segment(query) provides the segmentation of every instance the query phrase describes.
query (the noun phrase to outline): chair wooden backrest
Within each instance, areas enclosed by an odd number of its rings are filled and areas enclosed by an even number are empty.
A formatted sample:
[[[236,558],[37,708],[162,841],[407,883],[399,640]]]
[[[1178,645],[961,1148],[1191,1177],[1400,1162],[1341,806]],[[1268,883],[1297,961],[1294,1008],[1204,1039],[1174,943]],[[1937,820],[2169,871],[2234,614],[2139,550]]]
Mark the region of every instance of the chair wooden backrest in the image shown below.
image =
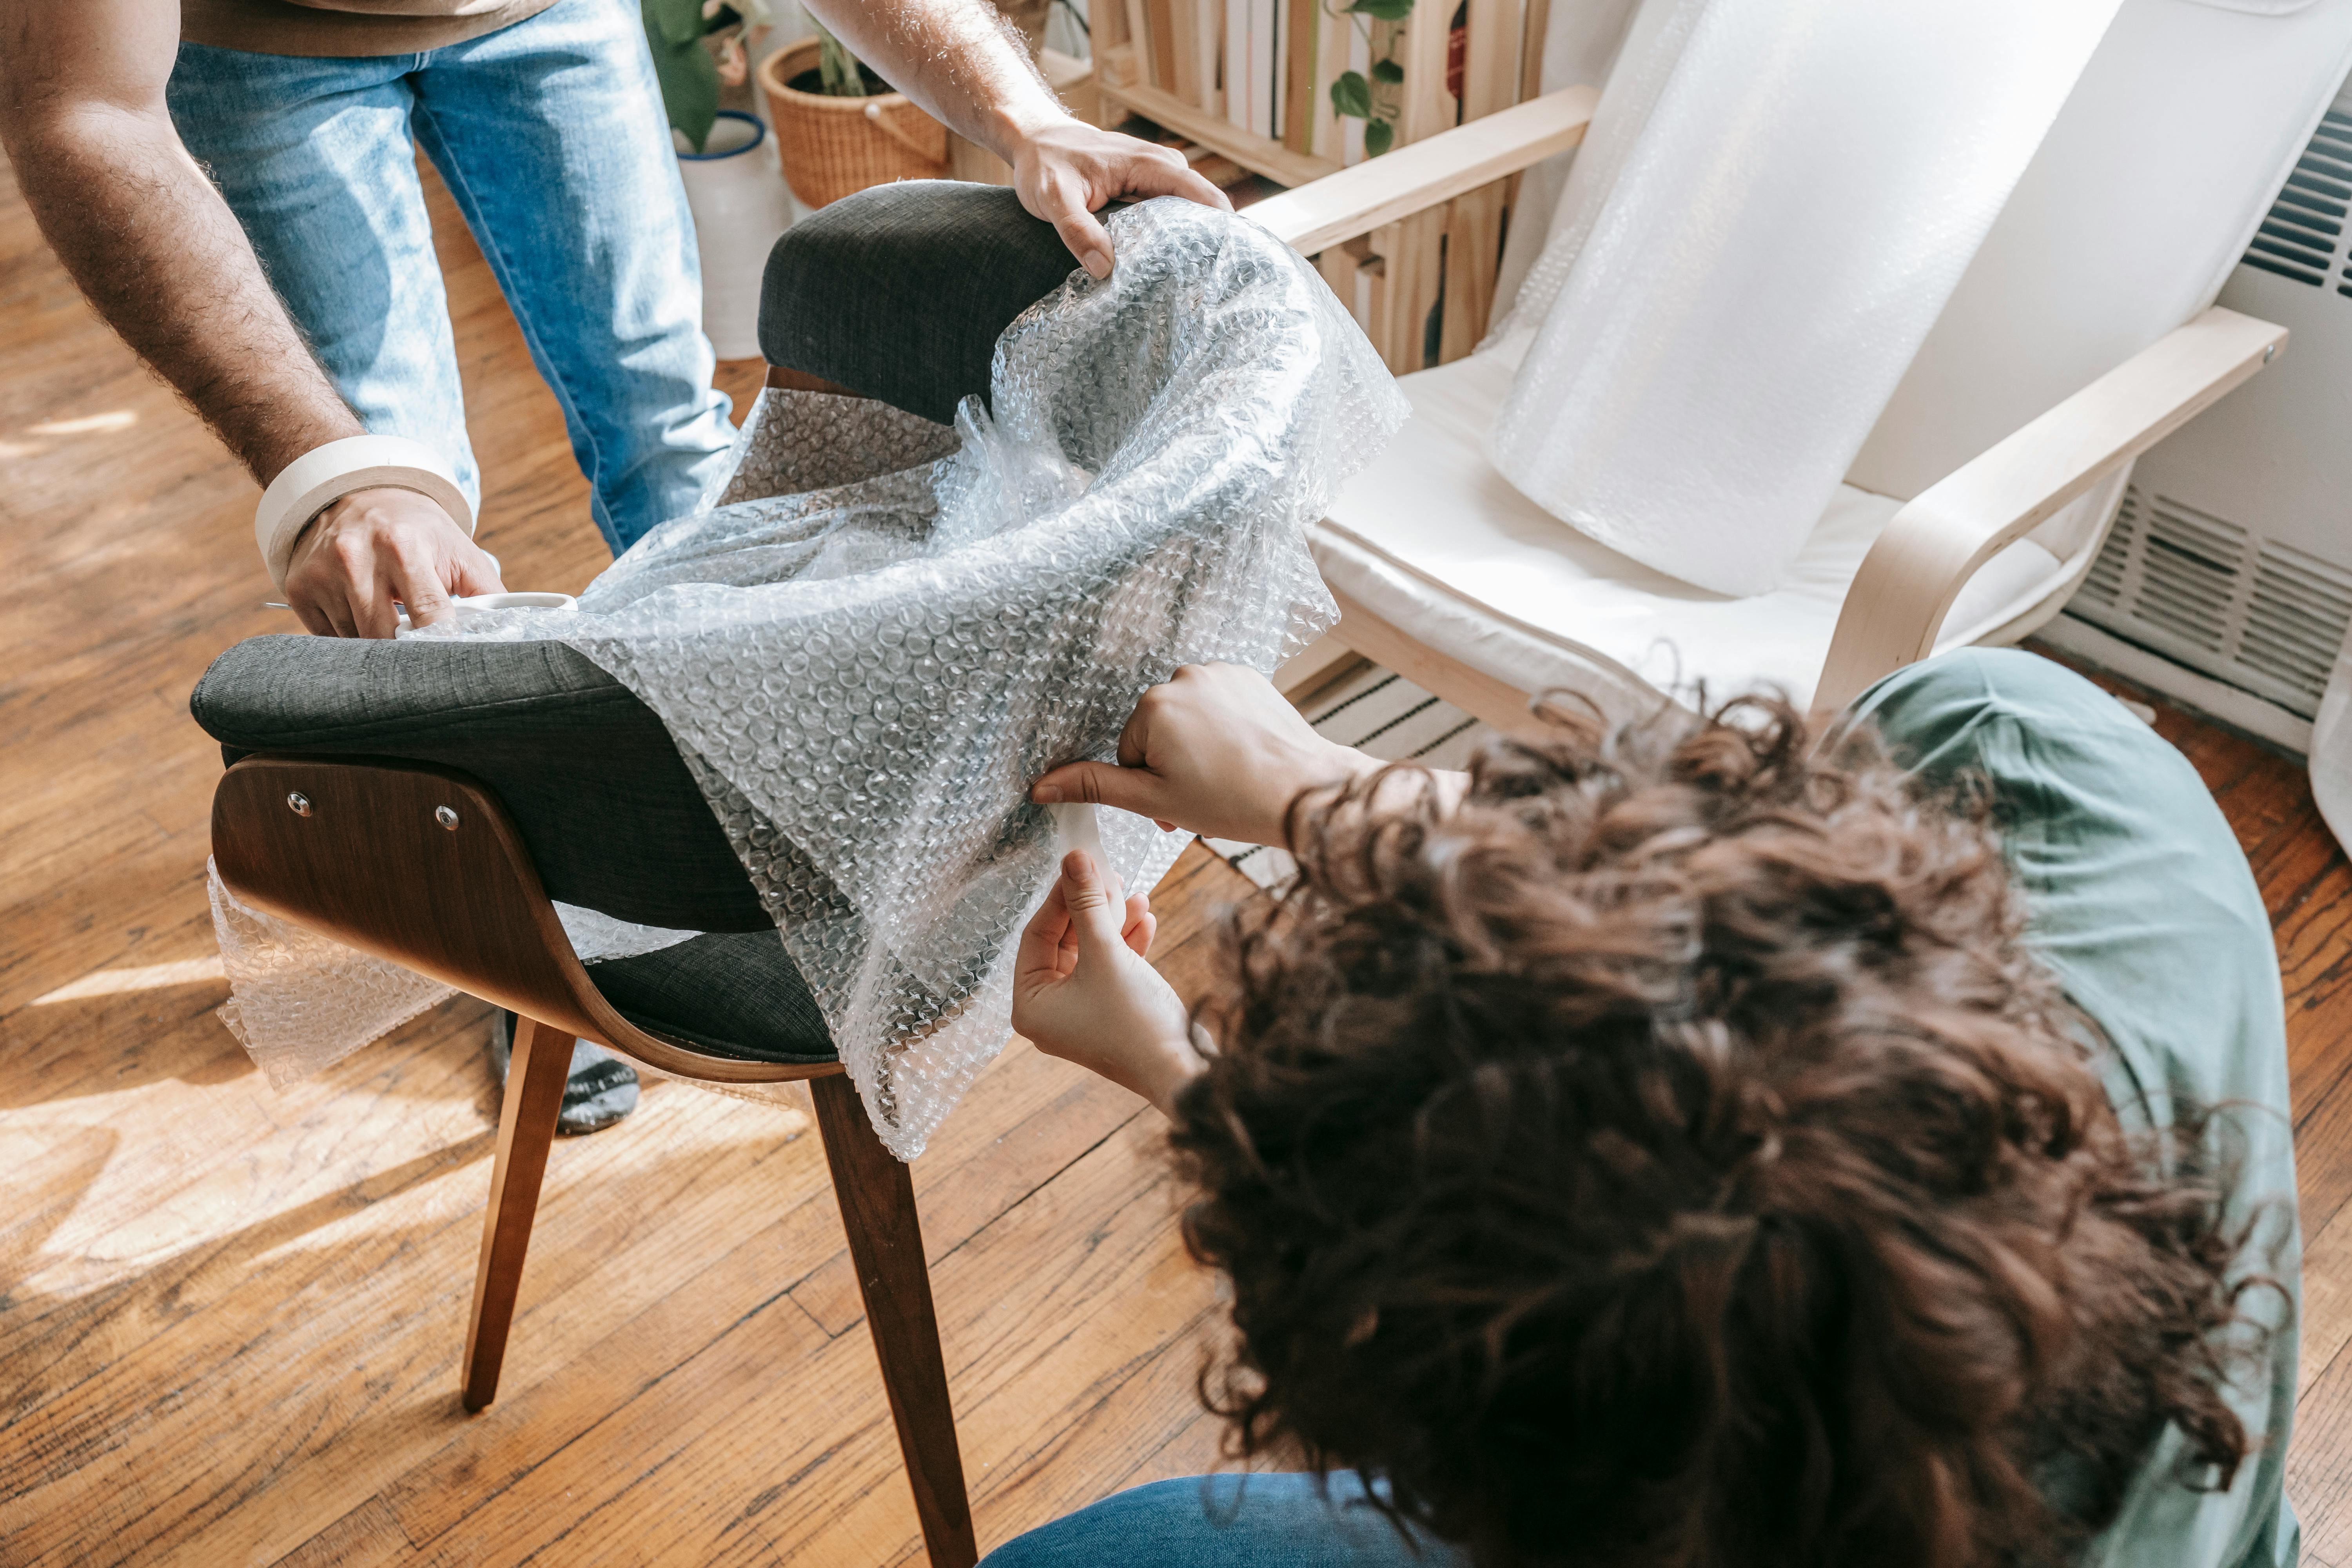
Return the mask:
[[[518,1015],[464,1362],[463,1405],[478,1412],[494,1400],[539,1194],[576,1037],[591,1038],[670,1075],[728,1085],[807,1079],[929,1558],[939,1568],[968,1568],[978,1557],[909,1171],[880,1144],[840,1063],[778,1064],[721,1057],[636,1028],[602,997],[572,948],[520,833],[492,790],[457,770],[403,761],[262,753],[235,763],[215,791],[212,824],[214,861],[226,888],[246,904],[435,978]]]

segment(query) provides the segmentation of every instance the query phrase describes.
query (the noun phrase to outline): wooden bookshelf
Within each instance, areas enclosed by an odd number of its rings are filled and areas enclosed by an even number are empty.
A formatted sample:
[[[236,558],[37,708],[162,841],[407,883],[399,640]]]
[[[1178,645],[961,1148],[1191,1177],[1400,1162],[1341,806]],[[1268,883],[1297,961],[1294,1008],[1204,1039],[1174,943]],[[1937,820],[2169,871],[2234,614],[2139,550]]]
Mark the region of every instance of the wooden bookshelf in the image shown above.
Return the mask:
[[[1359,320],[1391,370],[1402,375],[1469,353],[1488,330],[1503,234],[1517,188],[1516,175],[1463,193],[1443,205],[1412,213],[1316,257],[1319,271]],[[1450,60],[1452,0],[1422,0],[1408,22],[1371,24],[1372,50],[1397,47],[1403,84],[1390,110],[1398,149],[1538,96],[1550,0],[1466,0],[1461,57]],[[1296,188],[1340,173],[1342,164],[1234,124],[1225,115],[1153,84],[1150,52],[1173,42],[1138,35],[1156,24],[1150,0],[1095,0],[1095,82],[1106,127],[1136,115],[1281,186]],[[1329,81],[1349,58],[1332,53],[1328,32],[1312,68],[1293,71],[1291,110],[1294,126],[1301,115],[1320,119],[1312,144],[1337,148]],[[1340,17],[1336,0],[1316,0],[1315,10],[1328,22]],[[1349,178],[1360,176],[1376,160],[1357,163]]]
[[[1120,118],[1114,110],[1120,107],[1280,184],[1295,187],[1339,171],[1339,163],[1296,152],[1279,142],[1255,133],[1166,92],[1137,80],[1131,45],[1106,49],[1096,71],[1096,87],[1104,106],[1104,123],[1117,125]]]

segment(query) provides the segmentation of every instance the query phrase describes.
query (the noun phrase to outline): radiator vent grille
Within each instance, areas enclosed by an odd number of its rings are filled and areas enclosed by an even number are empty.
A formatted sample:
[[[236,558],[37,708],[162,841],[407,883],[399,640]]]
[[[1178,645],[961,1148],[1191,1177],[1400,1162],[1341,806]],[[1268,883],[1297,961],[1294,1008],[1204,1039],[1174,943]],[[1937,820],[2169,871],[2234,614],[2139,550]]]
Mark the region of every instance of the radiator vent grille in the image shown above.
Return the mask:
[[[2333,278],[2338,292],[2352,296],[2352,268],[2347,268],[2343,253],[2347,221],[2352,221],[2352,115],[2332,109],[2325,114],[2311,141],[2250,244],[2243,264],[2311,285],[2324,287]]]
[[[2308,717],[2313,716],[2352,617],[2352,573],[2290,546],[2258,538],[2236,523],[2131,484],[2099,556],[2069,609],[2084,619]]]

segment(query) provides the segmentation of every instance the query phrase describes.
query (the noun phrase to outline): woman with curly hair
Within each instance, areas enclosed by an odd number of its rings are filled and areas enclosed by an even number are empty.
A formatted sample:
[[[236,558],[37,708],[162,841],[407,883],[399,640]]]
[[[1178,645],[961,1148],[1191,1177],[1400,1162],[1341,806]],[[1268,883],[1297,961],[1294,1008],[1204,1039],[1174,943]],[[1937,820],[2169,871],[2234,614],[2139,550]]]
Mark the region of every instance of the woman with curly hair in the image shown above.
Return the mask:
[[[1038,800],[1090,799],[1214,835],[1289,846],[1301,866],[1293,889],[1231,917],[1222,974],[1192,1015],[1142,959],[1152,921],[1078,854],[1023,938],[1014,1024],[1038,1046],[1134,1088],[1169,1115],[1191,1250],[1231,1278],[1234,1342],[1202,1382],[1240,1456],[1304,1472],[1165,1482],[1120,1494],[1001,1548],[990,1568],[1076,1564],[1833,1565],[2291,1565],[2299,1531],[2283,1492],[2299,1279],[2281,989],[2265,910],[2230,829],[2187,762],[2104,692],[2030,654],[1975,651],[1920,663],[1884,681],[1828,736],[1769,700],[1617,731],[1557,710],[1546,737],[1493,743],[1465,776],[1388,767],[1325,742],[1250,671],[1190,667],[1144,698],[1111,765],[1077,763],[1039,781]]]

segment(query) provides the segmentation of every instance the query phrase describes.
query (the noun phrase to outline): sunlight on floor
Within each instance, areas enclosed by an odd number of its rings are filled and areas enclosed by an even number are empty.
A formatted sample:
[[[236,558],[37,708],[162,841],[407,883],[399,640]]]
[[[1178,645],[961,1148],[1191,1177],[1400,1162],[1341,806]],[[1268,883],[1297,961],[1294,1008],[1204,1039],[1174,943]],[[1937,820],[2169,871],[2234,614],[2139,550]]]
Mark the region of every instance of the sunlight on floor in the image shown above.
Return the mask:
[[[439,1221],[480,1203],[496,1138],[472,1093],[418,1100],[370,1095],[323,1077],[280,1094],[252,1072],[210,1085],[166,1079],[0,1114],[0,1169],[13,1170],[64,1198],[38,1215],[38,1231],[0,1249],[0,1287],[60,1299],[102,1289],[189,1250],[227,1245],[244,1268],[287,1252],[347,1247],[358,1237]],[[596,1179],[625,1191],[657,1183],[663,1164],[731,1145],[787,1143],[807,1131],[811,1121],[801,1110],[658,1084],[625,1126],[593,1140]],[[410,1158],[358,1176],[348,1167],[321,1168],[320,1153],[349,1141],[374,1142],[406,1150]],[[138,1159],[117,1168],[118,1128],[142,1128]],[[243,1146],[242,1157],[222,1163],[216,1157],[222,1142]]]
[[[190,984],[226,982],[223,961],[216,955],[152,965],[97,971],[33,999],[32,1005],[38,1006],[118,994]]]
[[[136,423],[139,416],[134,411],[119,410],[100,414],[46,422],[28,426],[25,433],[33,436],[56,437],[121,431]]]

